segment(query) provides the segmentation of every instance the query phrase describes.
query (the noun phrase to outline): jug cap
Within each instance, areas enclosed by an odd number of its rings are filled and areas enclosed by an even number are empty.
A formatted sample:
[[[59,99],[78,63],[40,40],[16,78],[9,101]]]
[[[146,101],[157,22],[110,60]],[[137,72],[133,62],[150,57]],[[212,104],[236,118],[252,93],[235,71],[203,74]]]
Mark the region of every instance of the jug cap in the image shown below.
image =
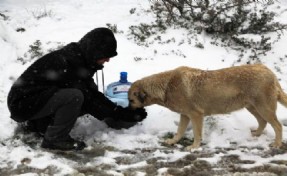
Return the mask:
[[[120,82],[123,83],[127,83],[128,82],[127,79],[127,72],[123,72],[125,71],[121,72],[120,73]]]

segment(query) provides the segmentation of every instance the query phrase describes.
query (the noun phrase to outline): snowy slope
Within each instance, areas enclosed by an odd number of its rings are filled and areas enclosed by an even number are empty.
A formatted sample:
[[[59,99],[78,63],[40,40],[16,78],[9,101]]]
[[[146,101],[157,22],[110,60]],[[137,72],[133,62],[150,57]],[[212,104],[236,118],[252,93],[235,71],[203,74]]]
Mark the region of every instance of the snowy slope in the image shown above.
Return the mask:
[[[179,115],[165,108],[155,105],[147,107],[148,118],[136,126],[129,129],[117,130],[110,129],[102,122],[90,116],[80,117],[71,133],[75,137],[81,138],[90,145],[87,151],[73,155],[51,152],[43,150],[39,147],[40,139],[30,136],[15,135],[17,124],[9,118],[9,112],[6,104],[7,94],[13,82],[34,60],[30,61],[28,51],[31,45],[37,40],[41,40],[43,53],[58,46],[77,41],[85,34],[94,28],[104,26],[108,24],[116,25],[120,32],[115,34],[118,44],[118,55],[105,65],[105,82],[108,83],[118,80],[119,71],[128,71],[128,78],[131,82],[151,74],[175,68],[182,65],[211,70],[242,64],[234,62],[238,59],[237,53],[221,47],[210,44],[211,38],[203,33],[196,36],[205,47],[201,49],[185,42],[181,45],[177,44],[187,36],[187,31],[176,29],[170,29],[162,36],[162,40],[174,39],[175,42],[164,44],[155,43],[147,47],[140,46],[129,40],[128,32],[129,26],[154,20],[154,14],[145,12],[149,7],[149,1],[131,0],[72,0],[68,1],[60,0],[1,0],[0,5],[0,13],[5,15],[8,19],[0,18],[0,129],[0,175],[6,173],[17,175],[21,173],[28,175],[35,175],[42,173],[60,175],[86,173],[93,175],[104,175],[104,171],[111,175],[123,175],[128,169],[132,170],[130,174],[141,175],[148,173],[147,169],[140,169],[150,165],[150,159],[155,158],[159,161],[167,163],[177,161],[189,155],[180,144],[172,147],[167,147],[162,144],[163,138],[167,133],[175,133],[177,128],[174,122],[179,120]],[[198,153],[212,153],[212,156],[200,156],[201,160],[206,161],[214,167],[224,156],[239,155],[241,160],[253,160],[250,164],[241,163],[242,168],[251,168],[265,165],[274,160],[279,161],[286,161],[280,167],[286,169],[287,148],[276,152],[269,148],[269,144],[274,140],[274,133],[272,129],[268,124],[263,135],[257,138],[251,136],[250,128],[257,128],[256,119],[245,110],[225,115],[218,115],[206,118],[203,140],[204,145]],[[286,33],[274,46],[271,52],[262,58],[262,62],[276,73],[283,88],[287,93],[287,52],[286,48],[287,38]],[[283,139],[285,144],[287,139],[287,109],[279,105],[277,114],[280,122],[284,124],[283,129]],[[287,23],[287,12],[282,11],[277,20]],[[166,173],[166,165],[162,167],[158,166],[158,173]],[[193,135],[191,131],[186,131],[186,137],[191,139]],[[119,161],[118,158],[130,158],[129,162]],[[282,10],[287,5],[287,1],[281,1]],[[218,148],[228,148],[231,150],[218,151]],[[16,32],[20,28],[24,28],[26,32]],[[135,13],[129,13],[132,8],[136,8]],[[28,61],[23,65],[21,60]],[[140,58],[137,62],[134,58]]]

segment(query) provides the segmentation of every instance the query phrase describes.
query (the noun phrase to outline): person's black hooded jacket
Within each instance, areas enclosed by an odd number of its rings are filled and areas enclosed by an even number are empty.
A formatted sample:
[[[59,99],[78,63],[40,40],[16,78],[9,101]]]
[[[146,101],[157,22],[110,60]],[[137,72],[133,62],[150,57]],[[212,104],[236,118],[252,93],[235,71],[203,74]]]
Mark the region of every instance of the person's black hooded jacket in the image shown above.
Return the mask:
[[[117,45],[116,40],[112,32],[106,28],[97,28],[86,34],[78,43],[71,43],[59,50],[50,53],[40,58],[31,65],[17,80],[12,86],[8,96],[8,107],[11,113],[11,118],[18,122],[22,122],[28,120],[45,105],[50,98],[60,89],[67,88],[76,88],[81,90],[85,97],[85,101],[83,107],[83,113],[88,113],[100,119],[113,115],[116,105],[106,98],[103,93],[99,92],[98,88],[93,79],[94,73],[98,70],[103,68],[103,66],[96,63],[97,59],[108,58],[118,55],[116,51]]]

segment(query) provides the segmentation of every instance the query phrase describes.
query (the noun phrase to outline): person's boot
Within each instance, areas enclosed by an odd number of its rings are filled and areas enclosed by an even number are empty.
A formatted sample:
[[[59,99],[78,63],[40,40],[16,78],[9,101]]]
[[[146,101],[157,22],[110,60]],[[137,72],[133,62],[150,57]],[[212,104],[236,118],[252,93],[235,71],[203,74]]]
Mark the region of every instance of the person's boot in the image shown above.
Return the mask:
[[[35,121],[29,121],[31,120],[24,122],[23,122],[19,124],[24,130],[25,132],[32,133],[30,132],[35,133],[42,137],[44,136],[45,131],[39,131],[37,127],[37,125]]]
[[[25,122],[23,122],[24,130],[26,130],[28,132],[34,132],[38,134],[39,136],[43,137],[47,129],[48,125],[52,123],[53,121],[52,117],[48,116],[47,117],[39,119],[31,120],[29,120]]]
[[[67,139],[61,140],[48,140],[44,138],[41,145],[42,148],[54,150],[60,150],[64,151],[73,150],[83,150],[86,146],[86,144],[84,142],[80,141],[74,139],[69,136]]]

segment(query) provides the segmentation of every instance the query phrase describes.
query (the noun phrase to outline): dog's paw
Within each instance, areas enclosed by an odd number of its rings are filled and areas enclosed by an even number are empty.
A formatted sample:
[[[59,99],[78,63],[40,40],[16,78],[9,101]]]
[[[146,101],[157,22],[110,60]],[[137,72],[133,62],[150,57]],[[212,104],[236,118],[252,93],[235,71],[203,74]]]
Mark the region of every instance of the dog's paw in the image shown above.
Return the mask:
[[[189,146],[188,146],[184,149],[187,151],[191,152],[199,150],[202,150],[202,148],[200,148],[200,145],[196,145],[194,144]]]
[[[202,148],[198,146],[199,147],[195,147],[191,145],[192,146],[185,147],[185,151],[191,152],[198,151],[202,151]]]
[[[273,148],[277,148],[278,149],[282,146],[282,142],[276,142],[276,141],[272,143],[271,146]]]
[[[252,136],[257,137],[259,137],[262,133],[263,132],[259,132],[261,131],[251,129],[251,132]]]
[[[165,144],[172,145],[176,143],[177,141],[173,139],[168,139],[164,141]]]

